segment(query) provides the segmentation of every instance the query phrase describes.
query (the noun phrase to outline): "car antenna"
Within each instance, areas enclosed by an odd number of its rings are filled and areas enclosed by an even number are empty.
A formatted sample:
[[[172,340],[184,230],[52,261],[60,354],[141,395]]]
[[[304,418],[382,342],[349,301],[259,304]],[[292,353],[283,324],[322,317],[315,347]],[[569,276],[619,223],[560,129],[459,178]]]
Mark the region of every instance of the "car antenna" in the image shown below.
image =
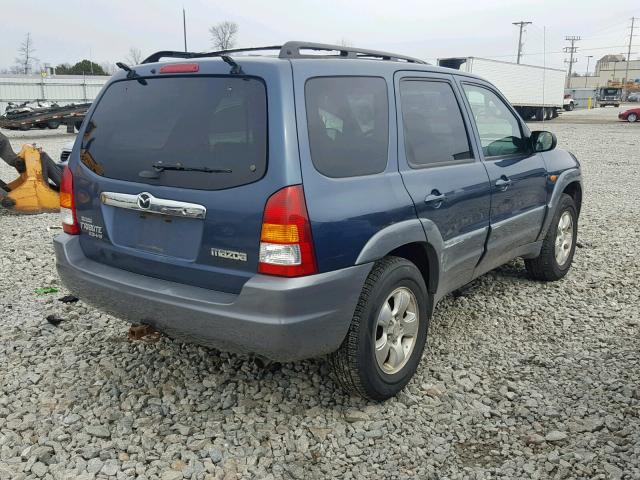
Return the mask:
[[[127,73],[127,78],[130,79],[136,79],[139,83],[143,85],[147,85],[147,81],[143,78],[133,69],[126,64],[122,62],[116,62],[116,66],[117,66],[121,69],[126,71]]]
[[[221,55],[222,60],[232,67],[230,72],[233,76],[239,74],[243,75],[244,73],[240,65],[228,55]]]

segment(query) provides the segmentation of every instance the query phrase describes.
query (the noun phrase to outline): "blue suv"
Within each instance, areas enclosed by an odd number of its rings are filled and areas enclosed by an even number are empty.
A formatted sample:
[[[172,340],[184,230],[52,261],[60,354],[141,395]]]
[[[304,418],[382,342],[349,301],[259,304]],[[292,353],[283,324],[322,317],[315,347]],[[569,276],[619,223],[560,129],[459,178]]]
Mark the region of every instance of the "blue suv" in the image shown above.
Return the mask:
[[[434,306],[446,294],[516,257],[522,257],[532,279],[557,281],[568,272],[574,253],[582,194],[580,165],[572,154],[556,148],[556,136],[546,131],[531,131],[496,88],[477,76],[426,64],[419,60],[390,53],[291,41],[282,46],[208,53],[158,52],[136,67],[119,64],[123,70],[107,83],[89,111],[65,169],[61,190],[63,233],[54,240],[59,275],[70,290],[105,311],[135,323],[145,323],[172,336],[221,349],[256,354],[283,362],[327,355],[337,382],[347,390],[378,401],[392,396],[408,383],[421,359]]]

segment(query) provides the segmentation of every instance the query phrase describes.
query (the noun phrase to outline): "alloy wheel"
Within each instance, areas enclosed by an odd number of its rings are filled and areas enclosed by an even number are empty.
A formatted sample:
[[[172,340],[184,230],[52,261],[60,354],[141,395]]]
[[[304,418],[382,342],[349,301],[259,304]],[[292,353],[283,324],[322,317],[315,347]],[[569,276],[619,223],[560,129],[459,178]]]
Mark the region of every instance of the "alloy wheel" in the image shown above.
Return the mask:
[[[559,219],[555,243],[555,259],[559,266],[563,266],[567,261],[570,254],[573,243],[573,236],[574,230],[572,214],[568,211],[564,211]]]
[[[383,372],[390,375],[398,372],[406,365],[415,347],[419,328],[419,314],[418,303],[414,294],[408,287],[399,287],[388,296],[378,314],[374,336],[376,361],[378,365]]]

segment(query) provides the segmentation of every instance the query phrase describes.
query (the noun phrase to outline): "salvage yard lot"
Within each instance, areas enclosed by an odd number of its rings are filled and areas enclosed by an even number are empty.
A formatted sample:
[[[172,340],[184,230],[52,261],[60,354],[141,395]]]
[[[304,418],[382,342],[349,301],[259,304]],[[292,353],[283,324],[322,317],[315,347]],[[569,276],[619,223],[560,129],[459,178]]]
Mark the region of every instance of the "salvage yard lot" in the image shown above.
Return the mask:
[[[545,284],[528,280],[520,260],[479,278],[458,295],[447,297],[439,306],[432,321],[428,345],[415,378],[400,396],[379,405],[344,395],[333,386],[323,361],[263,365],[252,359],[179,343],[164,336],[158,341],[128,341],[127,324],[81,302],[65,305],[57,300],[67,293],[56,278],[51,239],[60,232],[58,215],[16,216],[0,211],[0,479],[45,478],[317,478],[640,478],[640,125],[616,122],[617,108],[569,112],[543,126],[557,134],[559,146],[575,153],[583,165],[585,192],[573,269],[563,281]],[[58,132],[10,132],[13,148],[35,141],[55,158],[71,136]],[[58,294],[37,295],[34,289],[52,286],[61,288]],[[52,313],[66,319],[58,327],[48,324],[45,318]],[[2,163],[0,178],[8,182],[16,174]]]

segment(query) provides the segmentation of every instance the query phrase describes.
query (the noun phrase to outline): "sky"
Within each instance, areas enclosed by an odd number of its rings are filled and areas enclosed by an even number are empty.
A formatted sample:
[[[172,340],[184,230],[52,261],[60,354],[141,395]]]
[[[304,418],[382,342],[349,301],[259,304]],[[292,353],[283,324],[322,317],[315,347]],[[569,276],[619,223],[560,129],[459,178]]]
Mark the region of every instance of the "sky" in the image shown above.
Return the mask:
[[[342,2],[331,0],[186,0],[182,1],[120,0],[97,1],[77,0],[2,0],[2,27],[0,31],[0,69],[11,67],[26,33],[30,32],[36,49],[35,56],[42,64],[74,63],[86,57],[97,63],[123,61],[131,47],[139,48],[145,56],[157,50],[183,50],[182,7],[186,10],[188,50],[193,51],[212,50],[209,27],[226,19],[239,24],[238,47],[280,44],[288,40],[302,40],[326,43],[346,42],[350,45],[414,56],[435,64],[437,58],[457,56],[475,56],[515,62],[519,30],[511,22],[531,20],[524,35],[523,63],[565,68],[563,48],[568,45],[564,38],[568,35],[581,35],[574,70],[584,74],[587,66],[587,55],[594,55],[589,64],[592,72],[595,60],[606,54],[626,53],[632,16],[640,16],[640,0],[619,0],[612,2],[597,0],[517,0],[507,1],[485,0],[448,1],[412,0],[346,0]],[[640,22],[639,17],[632,51],[632,58],[640,57]]]

